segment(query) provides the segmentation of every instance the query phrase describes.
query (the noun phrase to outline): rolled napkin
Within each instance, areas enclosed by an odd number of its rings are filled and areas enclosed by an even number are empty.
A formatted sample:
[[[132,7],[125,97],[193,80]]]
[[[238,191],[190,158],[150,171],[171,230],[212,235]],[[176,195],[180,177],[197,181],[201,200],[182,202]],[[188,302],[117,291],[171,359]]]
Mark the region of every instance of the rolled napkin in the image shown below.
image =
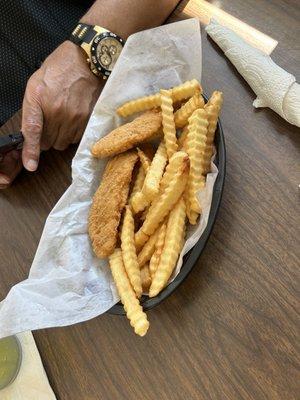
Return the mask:
[[[251,46],[231,30],[219,24],[216,20],[212,19],[206,29],[207,33],[217,44],[247,82],[255,93],[257,97],[253,103],[253,107],[269,107],[290,123],[299,127],[300,125],[300,86],[296,81],[295,77],[277,65],[270,57],[259,50]]]

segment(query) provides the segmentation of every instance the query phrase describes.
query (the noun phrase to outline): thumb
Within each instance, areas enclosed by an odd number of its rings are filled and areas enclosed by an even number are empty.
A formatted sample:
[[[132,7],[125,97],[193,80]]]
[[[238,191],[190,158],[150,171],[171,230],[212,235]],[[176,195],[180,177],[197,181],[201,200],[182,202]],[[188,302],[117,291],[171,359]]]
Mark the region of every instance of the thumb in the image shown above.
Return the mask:
[[[41,108],[37,100],[32,96],[31,97],[30,89],[27,87],[23,102],[22,113],[22,132],[24,137],[24,141],[22,153],[22,158],[24,167],[29,171],[33,171],[37,170],[40,153],[40,143],[43,127],[43,113]]]

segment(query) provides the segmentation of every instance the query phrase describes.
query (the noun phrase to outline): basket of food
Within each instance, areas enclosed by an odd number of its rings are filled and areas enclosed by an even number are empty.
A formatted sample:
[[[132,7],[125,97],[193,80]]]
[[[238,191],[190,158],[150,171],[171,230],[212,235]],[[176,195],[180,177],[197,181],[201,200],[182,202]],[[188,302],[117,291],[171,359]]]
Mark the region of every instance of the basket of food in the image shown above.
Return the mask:
[[[117,108],[117,114],[124,118],[137,114],[130,122],[122,124],[97,141],[92,148],[93,156],[100,159],[110,157],[106,165],[99,187],[94,196],[89,215],[89,233],[95,255],[100,258],[107,258],[121,301],[109,312],[127,315],[136,333],[142,336],[146,333],[149,325],[145,311],[155,306],[172,293],[192,269],[199,257],[212,228],[221,197],[225,171],[225,148],[221,125],[218,120],[223,101],[223,94],[216,90],[206,102],[202,92],[202,88],[197,80],[193,79],[175,87],[161,90],[157,93],[130,101]],[[204,209],[201,200],[201,192],[207,196],[206,180],[216,166],[215,160],[221,170],[214,185],[213,194],[209,207],[206,226],[193,248],[187,252],[185,246],[188,237],[196,236],[190,228],[200,223]],[[216,142],[217,148],[214,144],[217,130]]]
[[[201,83],[202,54],[199,20],[194,19],[171,24],[135,34],[129,38],[97,102],[72,163],[72,183],[49,214],[28,278],[14,286],[0,305],[0,338],[26,330],[75,324],[98,316],[108,311],[117,314],[126,313],[136,333],[143,337],[149,328],[149,322],[145,311],[155,306],[172,293],[188,274],[200,255],[212,229],[220,202],[225,173],[225,149],[223,133],[218,119],[223,99],[218,88],[205,100]]]
[[[181,269],[177,276],[157,294],[153,298],[143,294],[140,301],[144,311],[149,310],[159,304],[171,294],[181,284],[191,271],[196,264],[202,252],[211,233],[221,201],[225,178],[226,166],[226,155],[224,135],[221,123],[218,117],[222,100],[222,95],[216,91],[212,97],[213,105],[204,105],[209,100],[203,93],[202,95],[204,102],[200,101],[199,104],[194,100],[199,94],[197,93],[187,101],[181,111],[177,110],[175,113],[175,121],[178,127],[178,114],[187,112],[182,121],[181,128],[178,132],[178,144],[182,147],[183,141],[186,137],[188,117],[197,109],[196,107],[201,105],[209,114],[209,118],[210,136],[204,147],[205,149],[203,155],[199,154],[197,158],[201,166],[201,158],[206,161],[206,166],[202,171],[204,176],[211,171],[211,151],[207,152],[210,145],[214,145],[214,152],[213,163],[218,169],[218,175],[215,181],[207,224],[205,229],[201,236],[193,248],[184,255]],[[142,274],[142,282],[146,293],[151,285],[153,277],[153,272],[159,262],[163,248],[166,231],[166,223],[161,224],[161,233],[157,232],[143,249],[137,256],[137,261]],[[139,184],[140,189],[143,190],[143,184],[148,171],[144,161],[143,165],[144,173],[139,170],[140,176],[135,176],[135,182],[130,197],[130,201],[135,206],[134,201],[139,200],[139,195],[135,199],[134,197]],[[123,304],[119,302],[108,311],[109,313],[125,315]],[[140,162],[142,165],[143,160],[141,151],[139,154]],[[191,223],[188,218],[187,223]]]

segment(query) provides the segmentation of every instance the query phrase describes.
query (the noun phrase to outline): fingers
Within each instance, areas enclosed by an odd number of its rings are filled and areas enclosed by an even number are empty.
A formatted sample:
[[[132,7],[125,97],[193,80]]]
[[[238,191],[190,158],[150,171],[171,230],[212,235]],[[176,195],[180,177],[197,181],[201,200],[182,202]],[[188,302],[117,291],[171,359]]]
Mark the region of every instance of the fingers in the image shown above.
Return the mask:
[[[54,149],[62,151],[66,149],[70,144],[74,144],[79,142],[82,136],[87,123],[87,116],[84,117],[80,116],[74,124],[74,119],[60,127],[59,132],[53,145]]]
[[[54,149],[61,151],[65,150],[73,141],[73,138],[75,135],[74,127],[70,126],[63,126],[59,128],[59,131],[53,146]]]
[[[78,128],[74,136],[73,141],[72,143],[75,144],[75,143],[79,143],[82,137],[86,127],[87,123],[87,121],[84,121]]]
[[[35,171],[37,168],[39,159],[40,151],[40,144],[41,136],[43,128],[43,113],[38,100],[36,92],[31,88],[30,84],[28,84],[26,90],[23,102],[22,115],[22,132],[24,136],[24,141],[22,155],[23,163],[25,168],[29,171]]]
[[[4,155],[4,156],[0,163],[0,189],[6,189],[13,181],[22,168],[21,153],[20,151],[14,150]]]
[[[58,118],[59,117],[55,116],[52,118],[48,118],[44,117],[43,131],[40,144],[41,148],[42,151],[46,151],[50,149],[54,144],[58,135],[59,129],[59,125]]]

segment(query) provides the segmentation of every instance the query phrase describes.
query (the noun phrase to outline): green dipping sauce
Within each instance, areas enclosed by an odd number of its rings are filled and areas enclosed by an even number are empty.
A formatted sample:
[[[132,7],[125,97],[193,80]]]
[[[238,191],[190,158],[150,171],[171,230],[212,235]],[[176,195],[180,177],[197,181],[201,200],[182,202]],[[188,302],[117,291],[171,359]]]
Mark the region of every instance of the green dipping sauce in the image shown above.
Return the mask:
[[[21,361],[21,347],[18,340],[13,336],[11,336],[0,340],[0,390],[7,386],[14,380],[18,373],[20,367]]]

